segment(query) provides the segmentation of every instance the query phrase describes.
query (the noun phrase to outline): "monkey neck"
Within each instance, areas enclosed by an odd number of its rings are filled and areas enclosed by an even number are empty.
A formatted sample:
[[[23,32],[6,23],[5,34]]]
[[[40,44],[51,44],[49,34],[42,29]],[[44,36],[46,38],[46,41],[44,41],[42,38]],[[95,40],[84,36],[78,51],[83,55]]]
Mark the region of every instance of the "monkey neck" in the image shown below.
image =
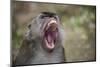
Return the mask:
[[[38,41],[39,41],[40,41],[40,42],[39,42],[35,42],[37,40],[37,39],[35,39],[35,41],[34,41],[36,44],[39,44],[34,48],[33,49],[33,55],[28,62],[28,63],[35,64],[39,64],[52,63],[59,63],[64,62],[64,51],[62,45],[61,47],[61,43],[57,43],[54,50],[51,52],[49,52],[45,50],[44,49],[41,45],[42,45],[41,42],[41,39],[39,40],[39,38]]]

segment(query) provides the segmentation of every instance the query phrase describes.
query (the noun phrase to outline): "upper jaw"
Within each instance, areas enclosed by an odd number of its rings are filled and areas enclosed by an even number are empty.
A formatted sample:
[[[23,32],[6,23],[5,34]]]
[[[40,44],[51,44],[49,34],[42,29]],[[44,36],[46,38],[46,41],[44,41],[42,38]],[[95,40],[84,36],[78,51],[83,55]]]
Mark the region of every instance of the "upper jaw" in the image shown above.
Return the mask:
[[[52,29],[50,30],[55,31],[56,30],[58,25],[56,20],[52,19],[54,20],[50,20],[47,24],[45,28],[45,32],[46,31],[51,27]]]

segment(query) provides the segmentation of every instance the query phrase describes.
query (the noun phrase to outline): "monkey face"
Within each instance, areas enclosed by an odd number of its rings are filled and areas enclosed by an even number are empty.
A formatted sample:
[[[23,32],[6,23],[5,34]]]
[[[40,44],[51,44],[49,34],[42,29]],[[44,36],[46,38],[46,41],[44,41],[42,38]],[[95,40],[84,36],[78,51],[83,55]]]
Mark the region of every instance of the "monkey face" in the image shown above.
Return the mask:
[[[39,37],[42,41],[42,45],[41,46],[45,49],[47,50],[45,51],[51,51],[55,48],[57,41],[58,38],[59,40],[58,36],[59,38],[59,30],[60,24],[58,16],[56,14],[49,12],[44,12],[39,15],[37,17],[34,23],[32,24],[30,25],[32,26],[29,26],[31,30],[32,34],[33,38],[34,36],[33,40],[34,39],[37,37]]]
[[[58,35],[58,31],[59,31],[58,27],[59,23],[56,16],[54,14],[44,13],[45,14],[41,15],[41,19],[42,19],[45,21],[40,23],[42,23],[43,33],[43,46],[46,50],[51,51],[55,48]]]
[[[55,46],[55,44],[58,34],[58,26],[56,20],[52,20],[54,19],[50,20],[50,22],[48,22],[44,29],[44,34],[43,39],[45,46],[48,50],[53,50]]]

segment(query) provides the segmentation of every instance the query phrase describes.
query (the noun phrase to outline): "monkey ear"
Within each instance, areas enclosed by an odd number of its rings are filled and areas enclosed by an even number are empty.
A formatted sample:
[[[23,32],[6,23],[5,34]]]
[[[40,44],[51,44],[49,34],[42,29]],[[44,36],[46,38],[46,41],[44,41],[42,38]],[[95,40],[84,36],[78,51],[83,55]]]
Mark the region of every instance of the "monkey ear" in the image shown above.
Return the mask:
[[[31,24],[28,24],[28,28],[30,29],[31,28]]]

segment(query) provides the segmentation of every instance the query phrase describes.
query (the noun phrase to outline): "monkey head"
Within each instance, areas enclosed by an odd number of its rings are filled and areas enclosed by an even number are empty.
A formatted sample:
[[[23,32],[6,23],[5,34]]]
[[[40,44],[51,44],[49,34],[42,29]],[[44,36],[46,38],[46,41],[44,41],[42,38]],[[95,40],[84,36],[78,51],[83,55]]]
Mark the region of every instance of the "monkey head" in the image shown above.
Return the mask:
[[[35,23],[30,24],[32,25],[28,27],[32,30],[29,30],[32,32],[32,35],[33,33],[35,38],[36,36],[37,34],[40,38],[41,36],[42,43],[42,47],[48,51],[51,51],[55,48],[56,44],[57,41],[59,37],[59,33],[60,23],[59,18],[55,13],[47,12],[43,12],[37,16],[34,22]],[[31,29],[35,29],[33,30]],[[33,25],[35,26],[32,26]]]

